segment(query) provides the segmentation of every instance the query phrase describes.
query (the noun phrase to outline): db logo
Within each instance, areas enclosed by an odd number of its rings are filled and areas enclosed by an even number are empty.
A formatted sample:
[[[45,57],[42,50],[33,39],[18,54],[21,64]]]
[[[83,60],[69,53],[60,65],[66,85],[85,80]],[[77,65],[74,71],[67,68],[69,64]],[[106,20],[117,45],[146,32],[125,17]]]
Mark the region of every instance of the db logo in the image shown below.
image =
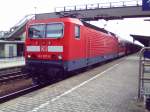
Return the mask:
[[[41,52],[47,52],[48,51],[47,46],[41,46]]]

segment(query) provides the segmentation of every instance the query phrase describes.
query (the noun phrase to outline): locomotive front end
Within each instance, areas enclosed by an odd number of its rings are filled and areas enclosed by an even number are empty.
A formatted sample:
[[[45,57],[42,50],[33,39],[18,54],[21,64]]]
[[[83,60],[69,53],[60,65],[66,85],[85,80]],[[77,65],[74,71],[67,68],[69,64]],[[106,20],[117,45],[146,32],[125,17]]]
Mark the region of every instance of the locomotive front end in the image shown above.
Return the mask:
[[[42,80],[43,78],[43,82],[48,79],[49,80],[53,77],[59,72],[63,72],[65,68],[65,66],[63,62],[64,60],[64,23],[62,22],[50,22],[46,23],[33,21],[27,25],[27,30],[26,34],[27,34],[25,51],[26,67],[27,71],[31,73],[34,80],[35,79]]]

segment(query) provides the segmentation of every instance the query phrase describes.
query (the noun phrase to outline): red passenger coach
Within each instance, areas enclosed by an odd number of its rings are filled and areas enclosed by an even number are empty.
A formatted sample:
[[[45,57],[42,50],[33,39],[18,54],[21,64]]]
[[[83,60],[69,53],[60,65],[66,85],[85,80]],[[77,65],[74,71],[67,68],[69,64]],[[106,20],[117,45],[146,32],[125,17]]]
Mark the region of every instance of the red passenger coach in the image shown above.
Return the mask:
[[[26,51],[25,49],[26,66],[27,70],[33,73],[34,74],[33,79],[36,79],[41,82],[42,81],[47,79],[49,80],[55,76],[59,73],[60,74],[67,71],[72,71],[78,69],[97,63],[118,57],[118,49],[119,51],[118,45],[119,47],[118,39],[114,34],[105,30],[92,25],[85,22],[80,21],[79,19],[67,18],[51,18],[53,19],[39,20],[32,20],[28,23],[26,31],[27,36],[26,41]]]

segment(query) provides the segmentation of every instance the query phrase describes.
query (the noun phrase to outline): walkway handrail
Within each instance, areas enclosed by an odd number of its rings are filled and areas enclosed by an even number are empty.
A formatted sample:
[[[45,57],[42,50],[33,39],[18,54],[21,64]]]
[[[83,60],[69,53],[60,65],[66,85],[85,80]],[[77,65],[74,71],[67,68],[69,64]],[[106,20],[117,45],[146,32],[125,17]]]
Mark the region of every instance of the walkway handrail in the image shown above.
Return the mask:
[[[124,1],[114,2],[100,3],[93,4],[79,5],[71,6],[57,7],[55,8],[55,12],[59,12],[63,11],[63,12],[67,11],[71,11],[84,10],[93,9],[106,8],[121,7],[136,6],[141,6],[142,4],[142,0],[132,0],[130,1]]]
[[[141,78],[143,74],[143,65],[142,67],[143,62],[145,59],[144,60],[145,56],[144,58],[144,53],[146,50],[150,50],[150,47],[144,47],[140,50],[139,57],[139,75],[138,88],[138,98],[141,99],[142,98],[141,91],[141,85],[143,88],[143,84],[141,84]]]
[[[21,27],[22,28],[30,19],[34,19],[35,17],[35,15],[34,14],[31,14],[24,16],[24,18],[23,18],[16,24],[11,28],[10,27],[10,31],[5,35],[4,36],[5,38],[9,38],[13,36],[12,35],[18,31],[18,29],[19,31]]]
[[[19,22],[14,25],[14,26],[18,26],[23,23],[27,20],[32,19],[30,18],[34,18],[35,14],[27,14],[29,15],[25,15]]]

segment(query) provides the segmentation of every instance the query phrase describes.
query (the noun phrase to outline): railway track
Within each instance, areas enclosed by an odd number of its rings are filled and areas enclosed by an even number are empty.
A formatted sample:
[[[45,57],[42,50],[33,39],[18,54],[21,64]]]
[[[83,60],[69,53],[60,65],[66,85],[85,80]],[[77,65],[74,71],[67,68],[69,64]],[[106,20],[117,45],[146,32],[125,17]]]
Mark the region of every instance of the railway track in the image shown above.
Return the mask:
[[[40,88],[40,86],[38,85],[34,85],[29,87],[28,87],[24,89],[14,92],[13,92],[9,94],[4,95],[0,97],[0,103],[3,103],[9,100],[17,97],[28,93],[36,90]]]
[[[8,74],[13,72],[17,72],[21,71],[24,66],[18,66],[14,67],[4,68],[0,69],[0,76],[4,74]]]
[[[13,80],[21,78],[28,78],[29,76],[30,75],[26,73],[16,72],[12,72],[14,73],[5,74],[0,76],[0,83],[5,82],[12,80]]]
[[[19,67],[21,66],[17,67],[14,67],[2,69],[0,69],[0,84],[1,84],[0,86],[4,85],[9,88],[9,85],[13,82],[11,81],[15,81],[12,83],[17,83],[17,81],[22,80],[22,81],[25,80],[29,79],[30,77],[28,73],[26,73],[22,72],[22,70],[23,66]],[[13,88],[13,90],[5,93],[4,95],[0,96],[0,103],[7,101],[10,99],[14,98],[21,95],[33,90],[38,87],[38,85],[35,85],[31,86],[29,88],[29,86],[25,88],[16,90]],[[5,90],[6,89],[2,90],[5,91]]]
[[[29,93],[42,88],[48,85],[36,85],[32,84],[24,88],[21,88],[15,91],[12,91],[8,93],[1,96],[0,97],[0,103],[3,103],[14,98],[16,98]],[[3,72],[6,73],[2,75],[1,73],[0,78],[0,82],[6,82],[10,80],[12,80],[17,78],[26,77],[27,77],[31,74],[23,74],[21,70],[21,68],[19,71],[19,69],[15,71],[8,73],[10,72],[5,72],[7,73]],[[57,80],[50,82],[52,83],[50,84],[55,83],[66,78],[68,78],[66,77],[61,79],[55,79]],[[70,77],[75,75],[77,73],[69,73],[71,74],[67,77]],[[86,70],[84,69],[82,70],[78,71],[80,72],[84,72]]]
[[[0,83],[9,81],[10,80],[16,80],[14,79],[29,77],[29,74],[27,73],[23,73],[22,70],[22,66],[20,67],[15,67],[3,69],[0,70]]]
[[[0,87],[2,85],[4,85],[9,88],[9,85],[11,85],[11,83],[18,83],[18,81],[22,81],[31,79],[30,76],[30,74],[22,72],[22,67],[16,67],[14,68],[10,68],[9,70],[9,68],[1,70],[0,71],[0,85],[1,83]],[[8,93],[8,90],[7,92],[2,94],[1,96],[0,94],[0,103],[3,103],[14,98],[16,98],[22,95],[24,95],[33,91],[37,90],[46,86],[47,86],[46,84],[40,85],[38,85],[32,84],[32,80],[30,84],[31,85],[28,85],[24,87],[20,87],[16,89],[13,89],[16,87],[12,86],[12,90],[11,88]],[[15,79],[20,79],[18,80]]]
[[[24,88],[21,88],[14,91],[12,91],[1,96],[0,97],[0,103],[3,103],[14,98],[16,98],[22,95],[24,95],[34,91],[42,88],[48,85],[49,84],[38,85],[33,84],[31,83],[30,85]],[[16,70],[9,70],[6,72],[3,70],[3,73],[5,73],[5,74],[2,74],[2,70],[1,72],[0,70],[0,83],[4,82],[8,82],[9,85],[9,81],[12,80],[12,81],[14,80],[15,83],[17,81],[15,81],[18,77],[19,80],[19,78],[21,79],[30,78],[30,74],[24,73],[22,73],[21,68],[17,68]],[[58,79],[54,80],[48,84],[56,83],[57,82],[64,79],[64,78],[60,78],[62,79]],[[72,74],[71,73],[69,77],[74,75]],[[64,77],[66,78],[68,77]]]

